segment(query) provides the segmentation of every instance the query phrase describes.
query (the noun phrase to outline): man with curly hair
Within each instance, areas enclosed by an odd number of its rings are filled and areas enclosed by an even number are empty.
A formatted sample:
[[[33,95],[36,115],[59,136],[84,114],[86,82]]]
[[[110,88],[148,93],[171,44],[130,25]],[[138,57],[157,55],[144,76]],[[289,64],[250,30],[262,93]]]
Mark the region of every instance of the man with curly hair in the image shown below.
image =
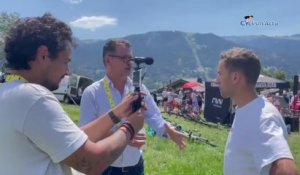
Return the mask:
[[[79,129],[68,116],[59,103],[51,91],[57,89],[60,81],[63,77],[69,73],[68,65],[71,60],[71,53],[74,43],[71,29],[64,23],[56,19],[50,14],[46,14],[41,17],[26,18],[17,22],[16,26],[11,29],[5,40],[5,51],[7,64],[11,70],[11,74],[6,77],[6,82],[0,85],[0,175],[18,175],[22,174],[31,175],[60,175],[71,174],[71,167],[81,172],[88,174],[99,174],[106,168],[120,155],[134,135],[136,131],[140,130],[143,125],[142,110],[132,114],[130,111],[133,100],[137,99],[137,95],[128,95],[122,103],[103,115],[97,120]],[[122,118],[120,116],[126,117],[127,121],[120,126],[115,133],[103,140],[100,140],[100,134],[105,133],[116,123]]]

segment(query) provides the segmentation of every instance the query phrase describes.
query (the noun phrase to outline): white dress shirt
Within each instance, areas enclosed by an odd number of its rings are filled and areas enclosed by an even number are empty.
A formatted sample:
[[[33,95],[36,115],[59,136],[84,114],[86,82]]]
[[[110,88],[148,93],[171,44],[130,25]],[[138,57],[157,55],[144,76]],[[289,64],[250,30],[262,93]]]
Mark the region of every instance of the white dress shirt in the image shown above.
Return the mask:
[[[126,97],[128,93],[133,92],[134,88],[132,81],[129,77],[124,88],[123,94],[120,93],[114,86],[110,79],[106,75],[104,78],[94,83],[89,86],[84,90],[81,101],[80,110],[80,126],[85,125],[99,117],[107,112],[112,108],[109,102],[107,94],[104,87],[104,79],[107,81],[114,101],[115,105],[117,105]],[[145,113],[145,120],[148,125],[157,132],[158,135],[161,136],[165,134],[165,129],[164,125],[166,122],[162,117],[160,111],[155,102],[148,89],[142,84],[141,91],[147,94],[143,99],[147,106],[147,110]],[[137,164],[143,152],[137,148],[128,145],[125,149],[121,155],[111,166],[118,167],[123,167],[132,166]],[[116,130],[117,126],[115,125],[112,130]]]

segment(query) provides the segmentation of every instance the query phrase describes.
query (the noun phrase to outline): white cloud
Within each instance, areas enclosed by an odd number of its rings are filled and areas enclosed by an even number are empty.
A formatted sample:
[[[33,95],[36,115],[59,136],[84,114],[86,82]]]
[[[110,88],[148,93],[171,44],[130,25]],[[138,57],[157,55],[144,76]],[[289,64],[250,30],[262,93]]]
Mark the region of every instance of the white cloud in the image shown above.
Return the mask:
[[[89,29],[93,31],[98,28],[101,28],[107,26],[112,26],[117,25],[117,19],[115,18],[104,16],[94,16],[86,17],[88,16],[84,16],[74,21],[70,22],[70,25],[73,27],[87,29]]]
[[[64,0],[64,2],[71,4],[78,4],[82,2],[84,0]]]

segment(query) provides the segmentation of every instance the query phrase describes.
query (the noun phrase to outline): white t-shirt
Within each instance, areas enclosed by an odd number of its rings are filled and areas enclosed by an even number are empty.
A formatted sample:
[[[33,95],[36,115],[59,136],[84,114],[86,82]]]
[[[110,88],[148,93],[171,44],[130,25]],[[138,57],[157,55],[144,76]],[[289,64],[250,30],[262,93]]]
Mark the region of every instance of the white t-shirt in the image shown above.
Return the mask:
[[[198,101],[197,96],[195,92],[192,92],[191,95],[192,103],[194,103],[198,105]]]
[[[172,102],[174,98],[174,93],[172,91],[168,91],[167,94],[167,102]]]
[[[263,97],[258,97],[246,105],[236,110],[235,118],[231,130],[230,134],[229,134],[225,151],[224,170],[224,175],[268,175],[271,167],[271,163],[281,158],[286,158],[293,159],[287,140],[287,131],[282,117],[275,107]]]
[[[167,91],[164,90],[162,93],[162,97],[165,98],[167,97]]]
[[[1,142],[0,147],[0,174],[7,175],[60,175],[71,174],[71,169],[60,162],[68,157],[83,145],[87,139],[87,135],[77,127],[64,111],[54,95],[47,89],[39,85],[27,83],[22,83],[20,80],[6,83],[0,85],[0,138]]]

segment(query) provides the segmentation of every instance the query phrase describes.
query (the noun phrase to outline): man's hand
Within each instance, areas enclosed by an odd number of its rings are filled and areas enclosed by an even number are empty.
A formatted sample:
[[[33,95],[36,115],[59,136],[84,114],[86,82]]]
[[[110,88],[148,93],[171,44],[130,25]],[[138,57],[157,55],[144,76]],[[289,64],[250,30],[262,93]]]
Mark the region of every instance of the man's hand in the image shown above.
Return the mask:
[[[272,163],[272,165],[270,171],[270,175],[298,175],[297,167],[294,161],[294,160],[286,158],[281,158],[283,159],[279,159]]]
[[[122,118],[128,117],[131,113],[131,108],[133,101],[135,101],[138,97],[138,95],[133,93],[132,93],[128,95],[127,95],[120,104],[116,106],[113,110],[114,114],[121,119]]]
[[[140,133],[140,132],[136,134],[133,139],[128,145],[139,148],[139,149],[144,145],[146,144],[146,134],[144,133]]]
[[[121,119],[121,118],[125,118],[129,117],[132,113],[132,106],[134,101],[138,99],[139,95],[140,94],[142,97],[146,95],[144,92],[142,92],[138,93],[131,93],[126,96],[119,105],[118,105],[113,109],[113,113]],[[142,106],[144,110],[148,110],[147,109],[143,101],[142,102]]]
[[[140,109],[135,112],[129,115],[131,116],[127,117],[127,121],[132,124],[133,128],[135,132],[139,131],[143,128],[144,120],[144,116],[145,108],[142,108]]]
[[[178,131],[174,128],[171,127],[167,124],[165,124],[166,131],[171,140],[175,142],[181,150],[185,148],[186,146],[185,141],[187,138],[187,136],[182,133]]]

